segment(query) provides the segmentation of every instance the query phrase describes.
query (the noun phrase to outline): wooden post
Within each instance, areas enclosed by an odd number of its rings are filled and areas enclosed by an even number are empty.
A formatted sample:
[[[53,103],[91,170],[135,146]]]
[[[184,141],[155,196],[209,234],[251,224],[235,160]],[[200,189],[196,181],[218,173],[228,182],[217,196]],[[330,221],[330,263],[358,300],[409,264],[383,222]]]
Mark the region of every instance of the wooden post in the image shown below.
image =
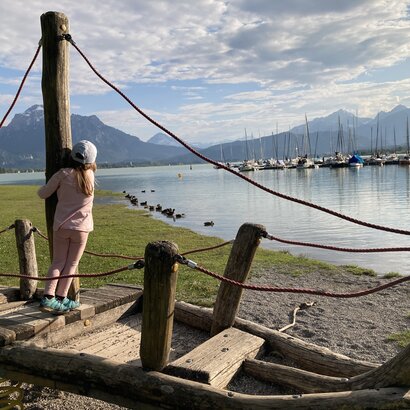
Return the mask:
[[[261,234],[266,229],[261,225],[245,223],[240,228],[235,239],[225,270],[224,277],[240,282],[245,282],[247,278],[256,250],[260,242]],[[234,324],[236,315],[238,310],[243,289],[238,286],[232,285],[221,281],[213,312],[213,321],[211,329],[211,335],[213,336]]]
[[[69,44],[61,35],[69,33],[69,20],[63,13],[55,12],[47,12],[41,16],[42,41],[43,57],[42,86],[44,111],[46,156],[46,181],[50,179],[52,175],[67,164],[67,160],[71,151],[72,144],[70,114],[69,91]],[[50,254],[52,256],[53,238],[53,228],[54,215],[57,203],[57,198],[55,194],[45,201],[45,208]],[[73,300],[79,293],[79,278],[74,278],[69,295]]]
[[[168,363],[172,335],[177,277],[178,265],[175,261],[175,257],[178,253],[178,249],[176,245],[167,241],[159,241],[148,244],[145,251],[145,265],[143,299],[143,317],[141,335],[140,355],[143,367],[146,368],[161,371]]]
[[[35,248],[34,237],[32,230],[32,223],[28,220],[15,220],[15,232],[19,261],[19,271],[21,275],[28,275],[34,278],[38,277],[38,271]],[[28,300],[33,297],[37,289],[37,280],[35,280],[24,278],[20,278],[20,298],[23,300]]]

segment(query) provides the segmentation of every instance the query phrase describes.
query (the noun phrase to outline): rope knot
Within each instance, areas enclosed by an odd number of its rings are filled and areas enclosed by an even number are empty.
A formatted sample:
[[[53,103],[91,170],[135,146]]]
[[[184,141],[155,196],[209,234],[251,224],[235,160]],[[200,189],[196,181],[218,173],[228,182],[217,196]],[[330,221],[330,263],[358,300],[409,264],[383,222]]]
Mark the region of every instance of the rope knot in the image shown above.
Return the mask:
[[[143,259],[139,259],[141,260],[138,260],[132,264],[128,266],[129,271],[130,270],[135,269],[142,269],[145,265],[145,261]]]
[[[75,45],[75,43],[71,35],[67,33],[68,34],[62,34],[60,38],[61,40],[65,40],[72,44],[73,45]]]
[[[189,268],[196,269],[198,265],[197,264],[197,263],[181,255],[176,255],[175,257],[175,261],[183,265],[185,265],[189,267]]]

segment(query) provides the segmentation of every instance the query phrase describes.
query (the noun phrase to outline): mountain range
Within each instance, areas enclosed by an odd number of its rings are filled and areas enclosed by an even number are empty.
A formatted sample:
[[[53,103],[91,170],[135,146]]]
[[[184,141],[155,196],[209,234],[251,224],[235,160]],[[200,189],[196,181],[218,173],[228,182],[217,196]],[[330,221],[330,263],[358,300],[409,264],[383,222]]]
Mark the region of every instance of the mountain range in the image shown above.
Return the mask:
[[[341,109],[325,117],[313,119],[293,128],[288,132],[265,136],[256,139],[240,137],[235,141],[218,144],[205,148],[194,147],[204,155],[218,161],[240,161],[247,158],[292,157],[301,154],[322,156],[337,151],[360,151],[407,150],[407,120],[410,115],[410,110],[401,104],[390,111],[378,113],[375,118],[363,118]],[[99,166],[137,166],[203,162],[172,138],[162,133],[157,133],[146,142],[135,136],[126,133],[105,124],[95,115],[87,116],[71,114],[71,123],[73,144],[82,139],[88,139],[98,146],[98,156],[97,161]],[[45,169],[44,111],[41,105],[34,105],[22,113],[15,115],[9,125],[0,129],[0,169]]]

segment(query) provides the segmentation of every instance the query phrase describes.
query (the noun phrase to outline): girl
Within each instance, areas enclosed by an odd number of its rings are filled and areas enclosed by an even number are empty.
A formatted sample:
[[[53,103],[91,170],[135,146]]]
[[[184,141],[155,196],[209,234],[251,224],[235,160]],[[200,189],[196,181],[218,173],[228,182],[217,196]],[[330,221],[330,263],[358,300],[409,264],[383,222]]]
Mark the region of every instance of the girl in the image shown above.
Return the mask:
[[[57,193],[58,201],[54,217],[53,230],[53,252],[52,263],[47,274],[47,278],[55,278],[61,275],[74,275],[86,245],[89,232],[93,230],[93,222],[92,211],[94,195],[94,174],[96,170],[96,162],[97,150],[94,144],[84,139],[75,144],[72,150],[70,159],[71,163],[69,168],[63,168],[54,174],[47,183],[39,189],[38,194],[41,198],[45,199],[49,197],[55,192]],[[46,281],[44,295],[40,303],[40,309],[44,311],[50,311],[56,314],[63,314],[78,307],[80,303],[66,297],[73,278],[64,278]]]

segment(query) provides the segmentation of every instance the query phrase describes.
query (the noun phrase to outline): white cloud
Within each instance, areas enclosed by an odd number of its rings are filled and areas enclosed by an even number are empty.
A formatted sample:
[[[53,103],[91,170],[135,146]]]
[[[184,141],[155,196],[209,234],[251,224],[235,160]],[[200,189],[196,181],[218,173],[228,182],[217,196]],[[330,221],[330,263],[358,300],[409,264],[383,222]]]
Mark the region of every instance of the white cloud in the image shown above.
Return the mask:
[[[389,68],[410,57],[410,22],[407,18],[407,1],[403,0],[303,0],[272,1],[264,0],[238,0],[231,2],[219,0],[188,0],[143,2],[106,0],[88,0],[86,7],[82,2],[41,0],[3,0],[0,4],[0,68],[6,68],[14,74],[0,72],[0,87],[9,87],[1,93],[0,104],[4,108],[10,94],[10,86],[18,83],[34,52],[41,34],[40,14],[57,8],[69,17],[72,37],[101,74],[125,92],[132,92],[135,84],[164,84],[182,97],[170,114],[159,109],[149,111],[176,131],[193,141],[223,134],[233,138],[242,135],[243,128],[264,128],[271,130],[278,119],[281,129],[303,122],[303,114],[324,115],[340,108],[358,108],[363,114],[372,115],[382,109],[390,109],[399,101],[404,104],[409,103],[409,85],[407,80],[372,83],[372,74],[376,68]],[[89,95],[106,96],[111,90],[96,77],[71,46],[71,92],[73,96]],[[107,109],[94,112],[111,125],[146,138],[154,133],[152,128],[141,120],[136,120],[131,110],[111,110],[107,100]],[[34,77],[28,82],[24,92],[25,101],[38,102],[41,64],[40,58],[33,70]],[[207,83],[213,87],[219,83],[222,91],[215,99],[206,88]],[[75,100],[79,112],[91,113],[89,108],[82,107],[80,100]],[[175,80],[189,82],[188,87],[175,85]],[[223,91],[225,85],[236,86],[235,90]],[[143,94],[138,100],[144,102]]]

